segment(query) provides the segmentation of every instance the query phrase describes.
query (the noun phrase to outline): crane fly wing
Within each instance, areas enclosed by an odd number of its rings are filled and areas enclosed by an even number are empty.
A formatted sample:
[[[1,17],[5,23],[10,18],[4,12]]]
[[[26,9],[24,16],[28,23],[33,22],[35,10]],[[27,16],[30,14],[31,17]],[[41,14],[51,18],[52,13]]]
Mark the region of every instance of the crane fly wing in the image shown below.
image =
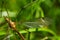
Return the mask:
[[[52,20],[48,18],[44,18],[44,19],[41,18],[36,21],[34,22],[25,22],[24,25],[30,28],[34,28],[47,26],[51,24]]]

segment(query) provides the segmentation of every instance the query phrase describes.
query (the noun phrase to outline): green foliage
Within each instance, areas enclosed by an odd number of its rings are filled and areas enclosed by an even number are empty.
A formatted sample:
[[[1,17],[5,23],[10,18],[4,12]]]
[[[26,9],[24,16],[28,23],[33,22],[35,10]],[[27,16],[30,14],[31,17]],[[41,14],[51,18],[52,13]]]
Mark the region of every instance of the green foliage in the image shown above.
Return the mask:
[[[46,40],[47,39],[47,40],[60,40],[60,29],[59,28],[60,28],[60,21],[59,20],[60,20],[59,16],[60,17],[60,0],[0,0],[0,14],[1,12],[4,13],[5,10],[7,12],[8,11],[8,13],[11,20],[13,21],[16,22],[16,27],[18,29],[18,31],[20,31],[20,33],[22,33],[27,40],[40,40],[41,39],[41,40]],[[13,31],[14,30],[8,29],[8,25],[4,18],[2,17],[0,18],[0,40],[4,40],[4,38],[6,38],[7,36],[8,35],[10,37],[10,40],[20,40],[20,39],[19,37],[18,34],[16,34],[16,32]],[[31,22],[32,21],[32,22],[38,22],[38,24],[35,25],[42,26],[43,28],[39,27],[38,28],[35,28],[33,27],[34,25],[32,24],[33,26],[30,28],[24,25],[25,22]],[[45,24],[42,23],[42,25],[41,25],[41,22],[40,19],[42,18],[43,19],[42,21],[44,22],[45,21],[44,19],[47,17],[47,19],[49,19],[49,20],[46,20],[48,23],[45,22]],[[7,34],[8,32],[9,31],[9,35]],[[46,23],[48,26],[45,25]],[[1,2],[4,1],[4,3]],[[52,20],[49,22],[49,20]],[[48,25],[48,23],[50,24]],[[45,28],[45,26],[47,27]],[[31,26],[31,24],[30,25]],[[9,30],[7,31],[7,30]],[[45,38],[47,38],[45,39]],[[7,10],[6,10],[7,9]],[[44,25],[44,26],[43,26]]]

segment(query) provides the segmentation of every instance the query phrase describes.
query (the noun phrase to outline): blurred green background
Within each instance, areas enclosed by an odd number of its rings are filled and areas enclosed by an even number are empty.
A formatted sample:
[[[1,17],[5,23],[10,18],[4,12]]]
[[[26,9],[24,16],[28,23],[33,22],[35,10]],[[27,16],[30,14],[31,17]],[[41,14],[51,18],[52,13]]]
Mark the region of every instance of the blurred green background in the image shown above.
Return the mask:
[[[16,27],[19,32],[24,36],[26,40],[60,40],[60,0],[0,0],[0,40],[19,40],[22,38],[19,38],[18,34],[15,34],[17,33],[10,28],[8,28],[9,26],[5,20],[3,16],[8,16],[9,13],[9,18],[14,22],[16,23]],[[8,11],[8,15],[7,13]]]

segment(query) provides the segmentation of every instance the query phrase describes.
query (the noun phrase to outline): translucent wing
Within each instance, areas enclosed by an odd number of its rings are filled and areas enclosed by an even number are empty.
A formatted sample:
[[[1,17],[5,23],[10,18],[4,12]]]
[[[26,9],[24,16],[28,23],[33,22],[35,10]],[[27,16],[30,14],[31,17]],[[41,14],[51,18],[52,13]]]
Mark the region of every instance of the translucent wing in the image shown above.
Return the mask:
[[[36,27],[40,27],[39,26],[38,22],[25,22],[24,25],[30,28],[34,27],[38,28]]]
[[[34,28],[47,26],[51,24],[51,20],[47,18],[45,19],[39,18],[41,19],[36,20],[38,21],[32,22],[25,22],[24,25],[30,28]]]

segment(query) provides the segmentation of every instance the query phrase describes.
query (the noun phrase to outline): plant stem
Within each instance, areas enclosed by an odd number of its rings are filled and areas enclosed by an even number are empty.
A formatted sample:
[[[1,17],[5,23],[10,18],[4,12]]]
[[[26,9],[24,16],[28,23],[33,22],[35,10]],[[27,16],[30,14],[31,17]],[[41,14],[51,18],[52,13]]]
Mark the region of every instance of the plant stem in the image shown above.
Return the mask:
[[[22,40],[25,40],[24,36],[20,33],[18,31],[16,28],[16,27],[15,23],[10,20],[9,18],[5,17],[4,17],[7,22],[8,23],[10,28],[17,32],[17,33]]]

